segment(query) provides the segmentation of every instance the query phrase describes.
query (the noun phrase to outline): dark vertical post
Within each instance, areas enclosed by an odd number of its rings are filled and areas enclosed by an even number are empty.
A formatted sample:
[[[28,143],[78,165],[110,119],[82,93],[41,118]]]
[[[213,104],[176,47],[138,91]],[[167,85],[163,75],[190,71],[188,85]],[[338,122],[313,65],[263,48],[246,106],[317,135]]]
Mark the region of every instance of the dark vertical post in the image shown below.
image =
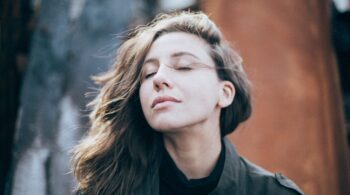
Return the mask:
[[[5,184],[9,177],[9,173],[14,134],[18,107],[19,93],[22,79],[22,75],[26,65],[29,43],[29,39],[31,32],[29,25],[31,16],[29,5],[29,1],[13,0],[2,0],[0,3],[0,194],[4,193]]]

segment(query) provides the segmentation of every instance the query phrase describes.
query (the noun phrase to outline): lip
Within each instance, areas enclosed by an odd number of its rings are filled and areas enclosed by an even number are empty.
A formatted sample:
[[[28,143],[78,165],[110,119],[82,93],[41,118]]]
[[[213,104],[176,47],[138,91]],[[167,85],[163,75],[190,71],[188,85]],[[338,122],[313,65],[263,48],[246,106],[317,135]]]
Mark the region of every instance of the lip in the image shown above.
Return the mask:
[[[151,108],[154,108],[157,104],[165,102],[174,102],[178,103],[181,102],[181,101],[173,97],[169,96],[160,96],[156,98],[155,98],[152,103]]]

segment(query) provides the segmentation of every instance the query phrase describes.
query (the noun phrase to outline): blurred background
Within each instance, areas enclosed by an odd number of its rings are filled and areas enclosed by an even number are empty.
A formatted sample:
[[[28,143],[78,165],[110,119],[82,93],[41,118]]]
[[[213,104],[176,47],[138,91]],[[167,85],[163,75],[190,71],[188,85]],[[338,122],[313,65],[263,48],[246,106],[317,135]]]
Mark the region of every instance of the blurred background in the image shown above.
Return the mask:
[[[256,0],[59,0],[1,0],[0,10],[0,194],[11,194],[18,195],[71,194],[75,184],[69,165],[70,156],[69,152],[85,133],[89,126],[88,119],[89,110],[84,106],[96,95],[98,87],[92,83],[90,77],[107,70],[110,66],[120,43],[127,30],[138,25],[148,23],[157,13],[178,10],[203,10],[221,29],[226,37],[244,58],[245,67],[253,85],[253,116],[229,137],[236,146],[240,154],[273,172],[281,172],[296,182],[306,195],[350,195],[349,150],[350,124],[350,0],[295,0],[291,1],[269,0],[262,1]]]

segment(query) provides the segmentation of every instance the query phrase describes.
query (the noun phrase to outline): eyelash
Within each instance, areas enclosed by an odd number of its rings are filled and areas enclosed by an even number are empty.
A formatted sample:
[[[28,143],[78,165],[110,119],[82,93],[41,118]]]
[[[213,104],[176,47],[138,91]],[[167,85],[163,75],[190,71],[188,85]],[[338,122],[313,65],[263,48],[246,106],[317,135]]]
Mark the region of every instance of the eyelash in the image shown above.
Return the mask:
[[[178,71],[188,71],[192,70],[192,68],[188,66],[182,66],[184,67],[180,67],[172,68]],[[153,72],[146,74],[144,78],[145,79],[147,79],[151,77],[157,73],[158,72]]]
[[[151,72],[153,73],[146,74],[144,78],[144,79],[148,79],[149,78],[155,74],[157,73],[155,72]]]
[[[185,67],[180,67],[176,68],[176,70],[183,71],[187,71],[192,70],[192,68],[187,66],[183,66]]]

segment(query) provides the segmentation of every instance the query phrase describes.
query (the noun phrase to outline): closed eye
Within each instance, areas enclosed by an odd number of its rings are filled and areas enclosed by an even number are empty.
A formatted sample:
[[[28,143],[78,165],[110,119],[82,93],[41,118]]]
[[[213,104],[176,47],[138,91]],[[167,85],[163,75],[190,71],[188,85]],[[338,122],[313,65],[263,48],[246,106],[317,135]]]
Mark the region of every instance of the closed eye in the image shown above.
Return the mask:
[[[193,69],[194,68],[193,65],[195,63],[176,63],[178,64],[174,64],[170,66],[176,70],[181,71],[189,71]]]
[[[147,79],[151,77],[157,73],[155,72],[150,72],[152,73],[147,73],[144,78]]]
[[[183,66],[185,67],[177,67],[176,70],[183,71],[187,71],[192,70],[192,68],[187,66]]]

